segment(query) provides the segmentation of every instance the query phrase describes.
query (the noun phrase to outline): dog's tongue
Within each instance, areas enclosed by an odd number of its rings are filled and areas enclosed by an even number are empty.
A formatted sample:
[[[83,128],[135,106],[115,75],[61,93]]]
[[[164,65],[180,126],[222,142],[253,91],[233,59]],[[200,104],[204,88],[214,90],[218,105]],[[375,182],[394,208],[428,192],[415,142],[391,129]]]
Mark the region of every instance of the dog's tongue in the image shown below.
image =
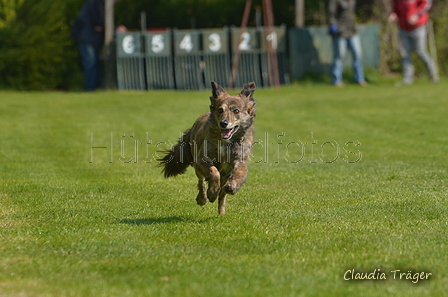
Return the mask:
[[[222,138],[226,139],[230,137],[232,132],[232,129],[223,129],[221,130]]]

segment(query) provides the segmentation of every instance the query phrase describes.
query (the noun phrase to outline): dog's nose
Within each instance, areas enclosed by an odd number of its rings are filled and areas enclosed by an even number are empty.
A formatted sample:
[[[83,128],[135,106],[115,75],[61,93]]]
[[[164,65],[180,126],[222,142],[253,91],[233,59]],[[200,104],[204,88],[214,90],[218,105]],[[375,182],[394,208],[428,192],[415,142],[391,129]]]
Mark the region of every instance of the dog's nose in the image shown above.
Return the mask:
[[[221,120],[220,123],[221,128],[226,128],[228,124],[228,121],[226,120]]]

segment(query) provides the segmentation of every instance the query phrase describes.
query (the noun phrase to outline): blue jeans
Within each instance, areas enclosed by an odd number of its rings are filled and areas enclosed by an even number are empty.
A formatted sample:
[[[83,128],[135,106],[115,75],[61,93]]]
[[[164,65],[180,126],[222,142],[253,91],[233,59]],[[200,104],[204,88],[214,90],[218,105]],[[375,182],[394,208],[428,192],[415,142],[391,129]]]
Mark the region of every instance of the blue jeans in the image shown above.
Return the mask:
[[[360,40],[358,35],[355,35],[350,38],[337,37],[333,37],[333,55],[332,76],[332,80],[333,84],[342,83],[342,74],[343,70],[342,59],[345,55],[347,47],[350,50],[353,60],[354,78],[357,84],[365,81],[362,62],[362,52]]]
[[[414,67],[411,58],[411,54],[414,49],[416,54],[421,58],[426,66],[430,75],[431,79],[436,80],[438,79],[437,69],[427,50],[427,45],[426,41],[427,35],[426,24],[418,27],[412,31],[408,31],[400,30],[399,35],[401,43],[400,51],[402,56],[403,76],[403,83],[407,84],[411,84],[413,82],[414,72]]]
[[[93,91],[101,86],[101,68],[99,56],[99,50],[95,49],[93,45],[85,43],[79,43],[82,65],[84,73],[84,86],[87,91]]]

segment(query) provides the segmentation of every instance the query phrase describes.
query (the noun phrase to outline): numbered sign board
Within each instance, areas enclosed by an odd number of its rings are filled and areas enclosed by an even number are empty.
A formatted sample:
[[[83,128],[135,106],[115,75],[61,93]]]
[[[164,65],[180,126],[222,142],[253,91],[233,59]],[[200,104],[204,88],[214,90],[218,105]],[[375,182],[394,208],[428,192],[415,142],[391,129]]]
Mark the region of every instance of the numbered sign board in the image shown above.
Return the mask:
[[[130,33],[117,33],[117,53],[118,57],[125,57],[140,56],[142,53],[142,43],[141,36],[143,36],[139,33],[134,33],[128,32]]]
[[[216,53],[227,53],[229,44],[228,29],[226,28],[222,29],[218,28],[219,29],[206,29],[202,30],[202,40],[204,54],[205,53],[211,54]]]
[[[262,31],[261,37],[262,35],[261,42],[261,47],[263,50],[270,51],[284,52],[286,49],[286,28],[284,27],[274,27],[270,29],[269,29],[264,28],[260,30]]]
[[[147,33],[145,34],[146,48],[146,54],[149,56],[167,56],[171,55],[171,47],[172,43],[170,30],[165,32],[161,32]]]
[[[176,55],[191,55],[200,53],[200,32],[196,30],[174,30],[174,50]]]
[[[232,51],[240,50],[242,52],[250,52],[255,51],[259,49],[259,45],[258,41],[257,32],[256,28],[246,28],[242,33],[240,29],[241,28],[232,28],[231,30],[232,46]]]
[[[223,85],[228,85],[228,81],[230,76],[230,66],[231,66],[229,50],[229,32],[228,28],[219,28],[215,29],[206,29],[202,30],[203,61],[203,68],[206,85],[208,85],[210,81],[215,81]]]

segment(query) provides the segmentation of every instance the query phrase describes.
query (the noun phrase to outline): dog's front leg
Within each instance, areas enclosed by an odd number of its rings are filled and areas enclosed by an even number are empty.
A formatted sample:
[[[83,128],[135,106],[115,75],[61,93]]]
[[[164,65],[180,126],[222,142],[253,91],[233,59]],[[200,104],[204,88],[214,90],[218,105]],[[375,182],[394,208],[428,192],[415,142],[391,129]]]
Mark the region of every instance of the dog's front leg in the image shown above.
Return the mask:
[[[200,163],[196,163],[194,167],[195,167],[196,173],[199,179],[199,185],[198,183],[199,192],[197,200],[198,204],[202,205],[206,204],[207,198],[210,202],[214,202],[216,199],[220,190],[220,174],[217,168],[208,162],[202,162]],[[205,181],[208,181],[208,188],[206,196],[204,195],[205,191],[205,186],[203,182],[201,182],[201,178],[205,179]],[[206,201],[201,204],[198,200]]]
[[[248,174],[247,166],[245,162],[237,162],[233,171],[227,180],[227,181],[223,188],[224,192],[230,194],[234,194],[238,191],[241,186],[247,179],[247,172]]]
[[[211,166],[209,169],[209,175],[208,180],[209,184],[207,192],[207,195],[210,202],[214,202],[216,199],[220,190],[220,174],[218,170],[215,166]]]
[[[206,185],[205,178],[203,177],[198,176],[198,189],[199,191],[196,200],[198,205],[202,206],[206,204],[208,200],[206,190]]]

